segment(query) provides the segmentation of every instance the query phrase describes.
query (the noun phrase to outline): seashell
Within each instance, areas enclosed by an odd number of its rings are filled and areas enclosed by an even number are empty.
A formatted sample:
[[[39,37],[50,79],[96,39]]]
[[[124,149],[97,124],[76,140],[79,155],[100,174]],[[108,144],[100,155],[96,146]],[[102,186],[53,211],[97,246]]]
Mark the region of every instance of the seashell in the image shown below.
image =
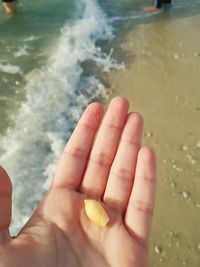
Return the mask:
[[[109,222],[109,218],[108,215],[103,207],[98,201],[90,199],[85,199],[84,201],[85,211],[89,219],[95,224],[100,227],[106,227],[107,223]]]

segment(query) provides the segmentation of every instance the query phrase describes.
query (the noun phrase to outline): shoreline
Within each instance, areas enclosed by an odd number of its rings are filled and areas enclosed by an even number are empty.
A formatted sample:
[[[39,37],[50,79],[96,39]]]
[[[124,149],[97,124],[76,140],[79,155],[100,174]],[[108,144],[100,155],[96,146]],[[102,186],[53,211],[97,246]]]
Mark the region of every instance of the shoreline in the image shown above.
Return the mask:
[[[131,29],[131,25],[127,28],[128,36],[121,45],[128,62],[125,70],[111,72],[106,76],[113,96],[122,95],[128,98],[130,102],[130,110],[140,112],[144,118],[144,144],[152,146],[156,150],[158,161],[158,183],[157,204],[154,221],[150,255],[151,261],[151,266],[174,267],[187,266],[196,267],[200,261],[198,256],[200,244],[198,238],[200,234],[200,228],[198,223],[200,219],[199,212],[200,204],[199,193],[200,183],[199,178],[200,170],[198,166],[200,159],[200,126],[198,122],[200,113],[199,95],[200,73],[200,37],[196,25],[200,25],[200,15],[192,17],[162,20],[157,23],[157,18],[149,23],[138,24]]]

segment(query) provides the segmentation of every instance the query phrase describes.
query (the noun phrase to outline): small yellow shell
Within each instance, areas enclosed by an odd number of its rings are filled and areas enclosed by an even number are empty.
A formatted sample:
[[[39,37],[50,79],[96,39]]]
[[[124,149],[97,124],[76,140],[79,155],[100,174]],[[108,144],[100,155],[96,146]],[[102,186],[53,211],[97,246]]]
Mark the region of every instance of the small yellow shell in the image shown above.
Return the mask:
[[[85,210],[88,217],[93,223],[100,227],[106,227],[107,223],[109,222],[109,218],[106,212],[100,203],[95,200],[89,199],[85,199],[84,202]]]

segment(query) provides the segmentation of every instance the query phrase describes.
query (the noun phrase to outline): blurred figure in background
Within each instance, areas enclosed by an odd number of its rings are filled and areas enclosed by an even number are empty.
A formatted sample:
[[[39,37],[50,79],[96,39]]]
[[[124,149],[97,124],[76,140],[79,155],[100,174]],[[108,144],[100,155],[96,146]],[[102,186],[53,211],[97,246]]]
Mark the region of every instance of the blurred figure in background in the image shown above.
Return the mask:
[[[16,0],[2,0],[3,4],[3,6],[5,10],[8,15],[14,15],[16,11]]]
[[[172,2],[172,0],[153,0],[152,3],[152,5],[145,8],[144,11],[147,12],[152,12],[150,13],[156,12],[160,12],[161,9],[164,3],[164,5],[167,4],[171,4]]]

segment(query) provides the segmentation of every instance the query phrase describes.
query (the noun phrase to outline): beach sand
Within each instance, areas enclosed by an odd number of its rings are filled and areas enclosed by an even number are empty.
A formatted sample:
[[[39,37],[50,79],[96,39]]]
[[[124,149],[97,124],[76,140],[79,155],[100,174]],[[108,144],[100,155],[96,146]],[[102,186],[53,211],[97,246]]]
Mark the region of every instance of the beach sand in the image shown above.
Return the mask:
[[[150,256],[151,266],[179,267],[183,266],[200,267],[200,148],[200,41],[199,27],[200,23],[200,15],[195,15],[170,19],[170,15],[156,15],[146,23],[137,23],[131,22],[124,26],[125,35],[117,37],[124,40],[122,44],[118,39],[122,46],[114,48],[121,52],[122,58],[126,58],[126,69],[109,73],[106,80],[113,91],[113,96],[122,95],[130,99],[130,110],[137,111],[143,115],[145,123],[143,145],[149,145],[156,150],[158,162],[158,181],[157,202],[153,226]]]

